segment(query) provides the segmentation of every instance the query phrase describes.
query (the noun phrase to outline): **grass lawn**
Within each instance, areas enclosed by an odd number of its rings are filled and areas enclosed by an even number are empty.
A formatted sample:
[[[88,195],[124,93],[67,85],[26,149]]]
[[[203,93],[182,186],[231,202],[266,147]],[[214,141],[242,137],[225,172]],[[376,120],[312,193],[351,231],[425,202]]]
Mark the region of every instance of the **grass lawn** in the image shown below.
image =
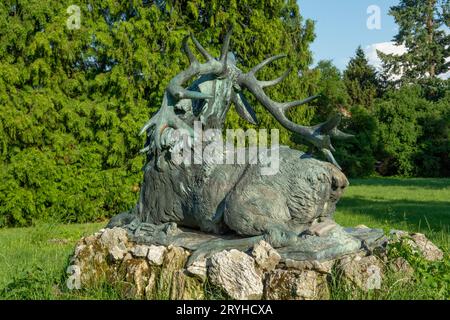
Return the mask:
[[[68,292],[64,285],[64,271],[75,243],[82,236],[91,234],[104,226],[106,222],[100,223],[64,225],[48,223],[39,223],[33,228],[0,229],[0,298],[27,299],[113,299],[121,297],[111,288],[105,287],[74,293]],[[450,245],[450,179],[419,179],[375,178],[369,179],[352,180],[350,186],[339,204],[335,217],[337,222],[345,226],[354,226],[360,224],[387,230],[398,229],[423,232],[434,242],[448,252]],[[418,297],[433,298],[433,291],[429,291]],[[401,298],[411,298],[411,295],[400,294],[388,297]]]
[[[393,229],[399,229],[424,233],[436,244],[447,249],[450,247],[450,179],[430,179],[374,178],[372,179],[356,179],[350,181],[350,185],[337,207],[335,218],[338,223],[345,226],[354,226],[362,224],[375,228],[382,228],[386,231]]]

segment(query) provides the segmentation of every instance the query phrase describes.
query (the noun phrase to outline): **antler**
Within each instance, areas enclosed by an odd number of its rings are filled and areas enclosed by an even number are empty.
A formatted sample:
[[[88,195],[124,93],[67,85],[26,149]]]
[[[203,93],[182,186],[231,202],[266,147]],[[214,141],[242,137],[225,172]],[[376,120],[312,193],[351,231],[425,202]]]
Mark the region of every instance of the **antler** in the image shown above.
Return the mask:
[[[163,101],[162,107],[158,111],[144,126],[141,130],[140,135],[148,130],[148,135],[152,138],[150,144],[140,151],[145,152],[149,150],[154,145],[157,149],[161,149],[163,140],[163,132],[166,128],[179,129],[185,129],[192,134],[192,128],[176,115],[174,108],[176,100],[187,99],[210,99],[214,96],[197,91],[186,90],[183,86],[191,79],[203,75],[210,74],[219,75],[225,72],[227,67],[227,56],[230,40],[232,30],[230,29],[226,36],[222,47],[220,59],[217,60],[211,56],[192,34],[190,36],[197,50],[198,50],[207,61],[204,63],[200,63],[190,49],[187,41],[189,36],[186,36],[183,41],[183,48],[189,59],[190,63],[189,67],[178,74],[169,82]],[[147,129],[153,128],[152,131]]]
[[[186,37],[183,41],[184,50],[190,61],[189,67],[175,76],[170,82],[164,96],[162,107],[146,124],[141,131],[141,135],[146,130],[151,137],[149,145],[141,151],[148,151],[154,144],[157,149],[161,149],[161,143],[171,139],[170,133],[164,134],[165,128],[180,129],[185,129],[192,134],[192,128],[176,115],[174,108],[177,100],[186,99],[209,99],[214,98],[212,95],[186,89],[182,87],[191,79],[202,75],[211,74],[218,76],[226,75],[228,71],[235,75],[235,80],[238,87],[247,88],[266,109],[286,128],[301,135],[306,140],[323,152],[329,161],[339,167],[331,152],[334,151],[330,137],[343,139],[353,137],[337,129],[341,119],[339,115],[334,117],[323,123],[312,127],[302,126],[289,120],[286,113],[290,108],[308,103],[319,96],[314,96],[301,100],[283,103],[274,101],[264,93],[263,88],[278,84],[286,78],[291,70],[287,70],[283,75],[276,79],[268,81],[257,80],[255,74],[268,64],[286,56],[279,55],[268,58],[256,66],[247,73],[243,73],[233,65],[227,72],[227,54],[232,30],[230,29],[225,38],[219,60],[213,58],[191,33],[192,41],[197,49],[207,61],[204,63],[200,63],[190,49]],[[241,91],[231,91],[231,100],[235,105],[238,112],[243,118],[256,124],[256,116]]]
[[[285,113],[292,107],[303,105],[317,98],[318,95],[307,98],[303,100],[282,103],[274,101],[264,93],[263,88],[277,84],[284,80],[291,70],[287,70],[282,76],[274,80],[268,81],[263,81],[257,80],[255,74],[264,67],[274,61],[286,57],[286,55],[276,55],[265,60],[253,68],[247,73],[243,73],[239,74],[237,81],[240,86],[247,88],[264,107],[276,118],[278,122],[286,128],[301,135],[306,140],[313,144],[317,148],[323,152],[327,159],[339,168],[340,167],[332,155],[331,151],[335,151],[331,143],[330,137],[333,137],[342,139],[352,137],[352,135],[348,135],[337,129],[337,127],[341,120],[340,115],[335,116],[323,123],[312,127],[303,126],[290,121]]]
[[[197,49],[207,61],[207,62],[201,65],[190,49],[187,42],[188,38],[187,36],[183,41],[183,46],[190,62],[189,68],[176,75],[170,82],[167,89],[172,96],[178,99],[210,99],[214,97],[197,91],[190,91],[183,88],[183,85],[188,81],[194,77],[209,74],[219,75],[226,71],[227,57],[231,34],[231,29],[225,37],[225,39],[222,47],[220,59],[218,60],[211,56],[192,34],[191,35],[192,40]]]

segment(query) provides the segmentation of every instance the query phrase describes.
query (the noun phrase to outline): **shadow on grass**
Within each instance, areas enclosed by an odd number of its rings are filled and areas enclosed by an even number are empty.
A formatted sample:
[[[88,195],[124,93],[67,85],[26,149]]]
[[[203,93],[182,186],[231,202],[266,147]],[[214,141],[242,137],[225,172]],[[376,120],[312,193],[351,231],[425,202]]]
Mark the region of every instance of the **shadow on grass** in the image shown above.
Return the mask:
[[[430,229],[434,231],[448,231],[450,224],[450,202],[446,201],[417,201],[405,199],[399,200],[375,200],[354,196],[355,197],[343,198],[338,203],[339,211],[368,215],[381,223],[406,223],[414,226],[418,229]]]
[[[450,188],[450,179],[441,179],[419,178],[372,178],[368,179],[350,179],[350,186],[384,186],[388,187],[390,186],[411,187],[415,187],[427,189],[441,189]]]

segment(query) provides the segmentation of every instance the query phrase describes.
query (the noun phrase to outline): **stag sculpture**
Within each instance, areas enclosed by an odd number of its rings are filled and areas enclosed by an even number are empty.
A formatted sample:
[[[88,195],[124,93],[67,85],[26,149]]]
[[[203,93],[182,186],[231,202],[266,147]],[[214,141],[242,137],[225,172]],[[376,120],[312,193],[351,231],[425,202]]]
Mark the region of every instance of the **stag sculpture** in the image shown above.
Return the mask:
[[[229,51],[231,31],[225,36],[220,57],[215,59],[191,34],[192,43],[207,62],[201,63],[192,52],[188,43],[189,37],[184,38],[184,50],[190,61],[189,67],[178,74],[170,81],[164,95],[161,108],[145,125],[142,130],[148,137],[143,151],[147,157],[139,202],[132,211],[115,216],[109,223],[109,227],[137,224],[141,232],[146,229],[149,233],[163,230],[166,237],[170,232],[168,226],[193,229],[206,233],[218,235],[234,234],[239,237],[232,240],[224,238],[204,244],[196,249],[206,251],[215,249],[247,245],[263,238],[276,248],[294,244],[313,226],[331,221],[335,206],[348,182],[332,154],[333,147],[329,138],[346,138],[350,136],[337,129],[341,117],[336,116],[324,123],[309,127],[297,124],[289,120],[286,113],[290,108],[303,105],[313,100],[316,96],[292,102],[275,102],[264,92],[264,88],[278,84],[289,74],[289,70],[275,80],[261,81],[256,78],[257,71],[285,55],[276,55],[265,60],[246,73],[237,68],[235,55]],[[173,161],[174,150],[180,145],[180,137],[174,133],[181,129],[193,137],[195,121],[201,122],[202,129],[223,129],[226,115],[232,104],[240,116],[251,123],[257,123],[255,113],[243,95],[245,90],[254,96],[275,118],[282,126],[298,134],[326,156],[329,162],[317,160],[302,152],[283,146],[279,147],[279,172],[273,175],[261,175],[259,163],[236,164],[192,163],[188,164]]]

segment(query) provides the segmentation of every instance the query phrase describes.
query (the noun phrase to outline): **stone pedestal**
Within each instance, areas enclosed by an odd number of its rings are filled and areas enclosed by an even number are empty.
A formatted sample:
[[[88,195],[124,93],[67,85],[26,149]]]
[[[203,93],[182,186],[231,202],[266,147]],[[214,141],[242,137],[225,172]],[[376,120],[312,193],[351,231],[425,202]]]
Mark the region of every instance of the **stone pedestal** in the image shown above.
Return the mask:
[[[110,229],[103,229],[92,235],[81,239],[77,244],[68,269],[67,287],[74,290],[94,286],[103,281],[107,281],[121,291],[124,297],[136,299],[211,299],[207,292],[213,287],[224,296],[237,299],[328,299],[330,295],[330,277],[339,273],[339,281],[344,281],[361,290],[375,290],[381,286],[386,268],[405,273],[413,271],[406,261],[397,259],[393,264],[387,265],[383,258],[386,252],[386,246],[389,242],[404,241],[423,254],[425,258],[439,259],[443,253],[422,235],[394,232],[389,240],[385,237],[380,237],[381,231],[367,228],[337,229],[326,236],[319,237],[311,235],[305,237],[305,241],[294,248],[275,249],[263,240],[246,249],[232,249],[216,252],[209,256],[187,263],[192,254],[192,250],[173,244],[166,245],[137,243],[126,229],[117,227]],[[213,236],[191,232],[181,235],[190,245],[204,241],[210,241]],[[340,242],[333,243],[333,239]]]

